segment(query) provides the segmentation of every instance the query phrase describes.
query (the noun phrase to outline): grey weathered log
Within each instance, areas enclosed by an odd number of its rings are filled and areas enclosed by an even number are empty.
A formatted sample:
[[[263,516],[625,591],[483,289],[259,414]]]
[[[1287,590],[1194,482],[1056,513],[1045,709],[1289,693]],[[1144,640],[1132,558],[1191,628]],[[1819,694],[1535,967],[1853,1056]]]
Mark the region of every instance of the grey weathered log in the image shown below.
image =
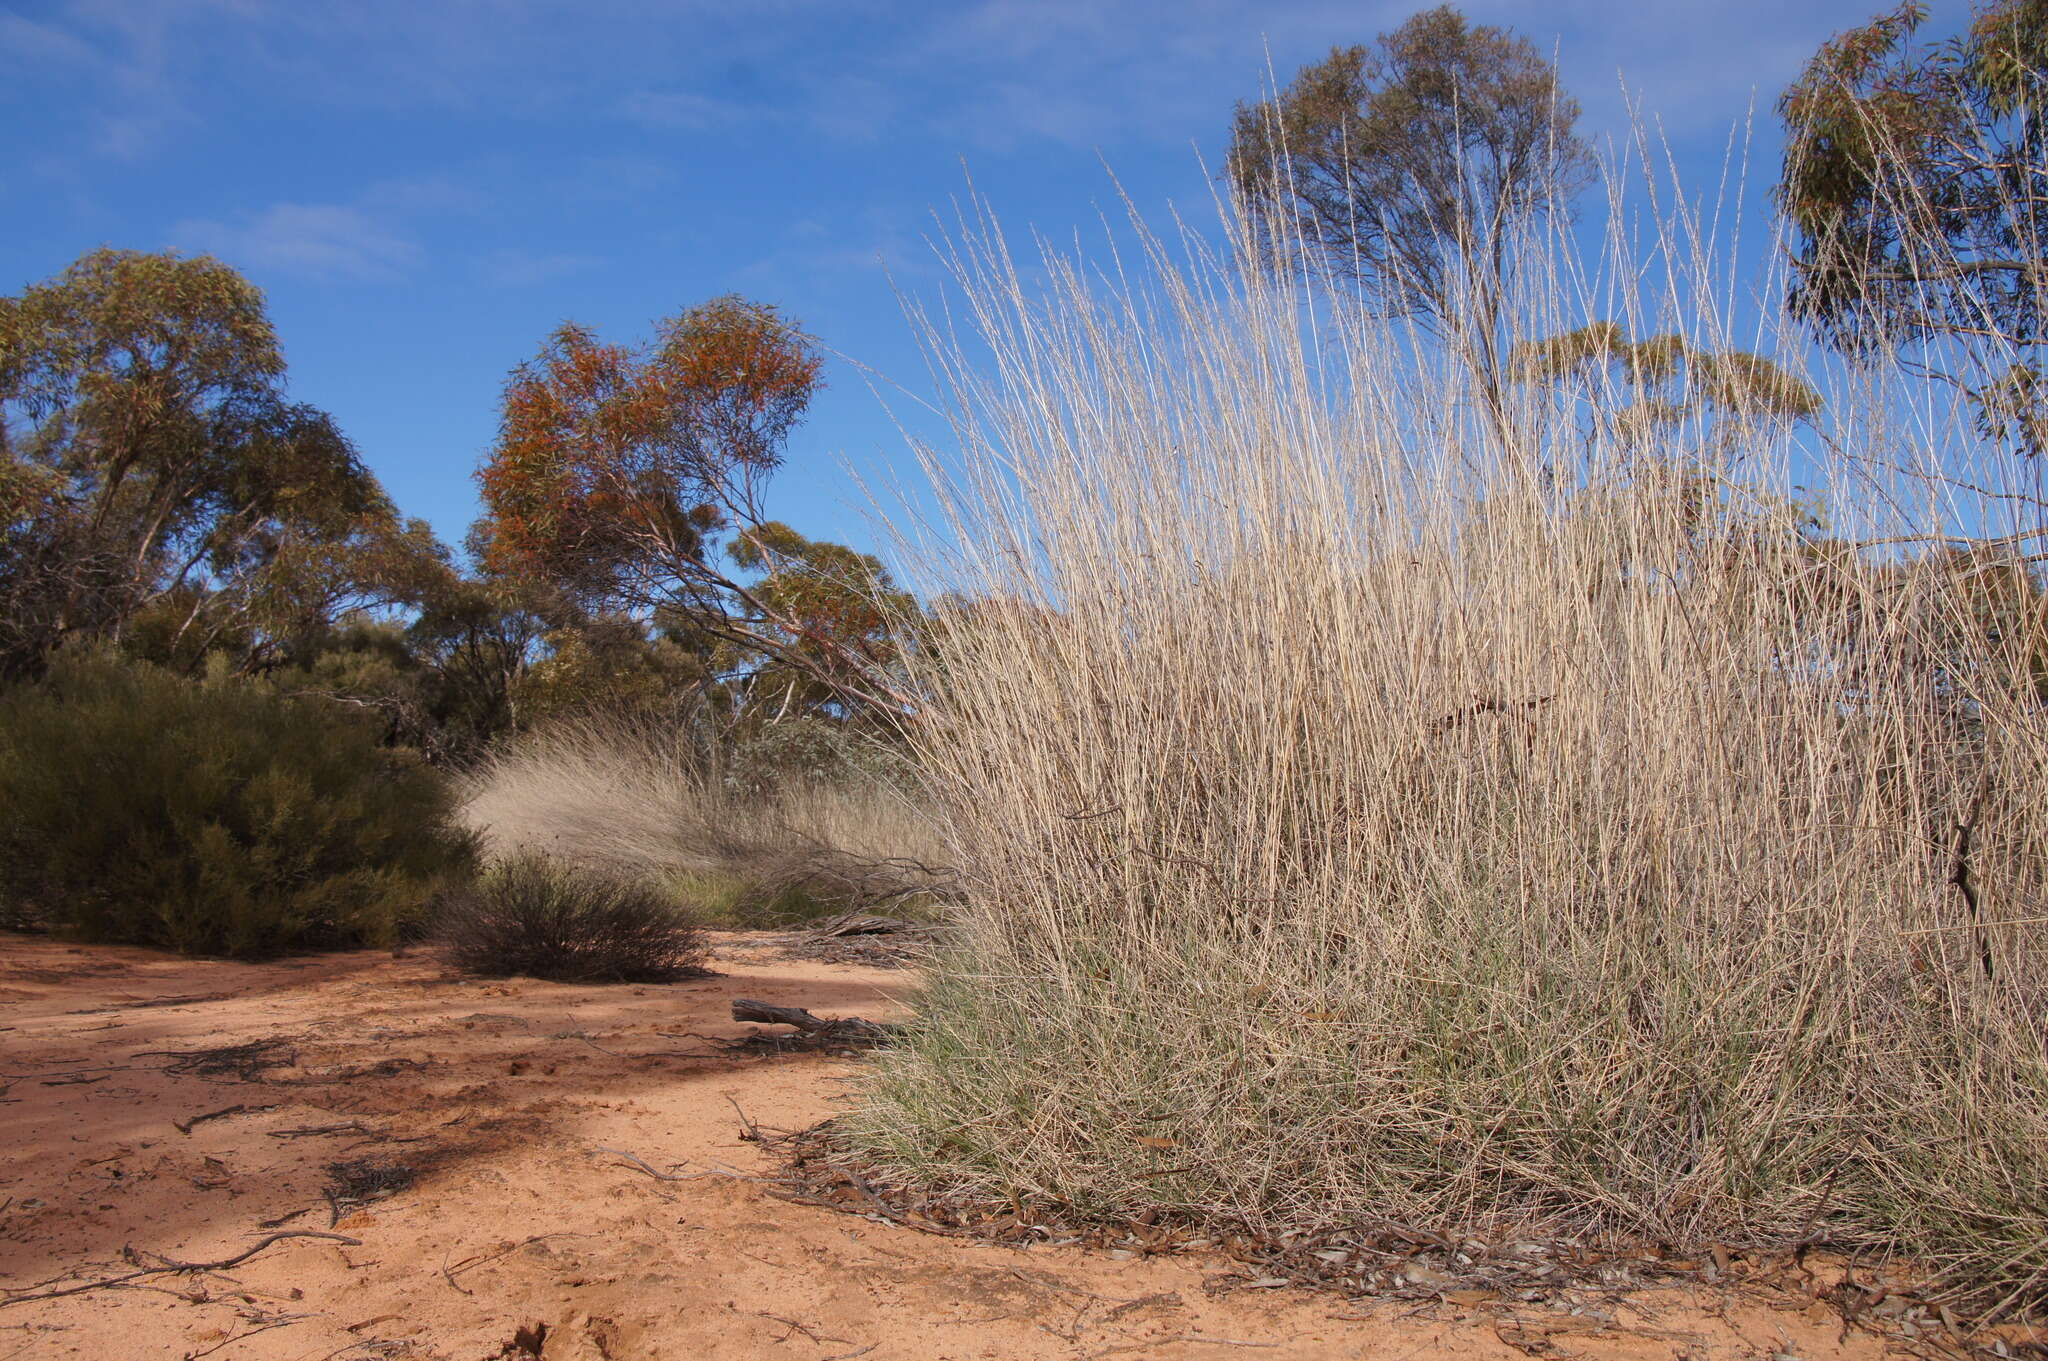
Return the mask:
[[[891,1028],[859,1017],[831,1019],[821,1018],[802,1008],[781,1006],[748,999],[734,999],[731,1004],[732,1018],[736,1021],[788,1025],[807,1035],[852,1042],[875,1043],[887,1038]]]

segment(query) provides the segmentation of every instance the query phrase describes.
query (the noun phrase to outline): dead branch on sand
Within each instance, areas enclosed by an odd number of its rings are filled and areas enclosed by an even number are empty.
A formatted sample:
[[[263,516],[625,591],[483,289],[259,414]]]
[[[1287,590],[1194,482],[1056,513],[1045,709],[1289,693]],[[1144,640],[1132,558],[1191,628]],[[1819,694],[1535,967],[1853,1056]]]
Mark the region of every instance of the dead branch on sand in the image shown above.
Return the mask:
[[[277,1103],[260,1105],[238,1104],[217,1110],[196,1115],[184,1121],[172,1121],[173,1126],[182,1134],[189,1135],[193,1127],[206,1122],[239,1114],[250,1114],[277,1109]]]
[[[857,1017],[830,1019],[820,1018],[802,1008],[781,1006],[748,999],[733,999],[730,1012],[735,1021],[786,1025],[792,1027],[808,1040],[846,1046],[869,1046],[886,1042],[894,1028]]]
[[[294,1230],[270,1234],[239,1254],[214,1262],[186,1262],[152,1253],[144,1253],[130,1246],[124,1247],[123,1256],[130,1261],[138,1261],[147,1256],[154,1257],[161,1265],[147,1267],[115,1277],[52,1290],[31,1289],[0,1301],[0,1308],[20,1303],[73,1296],[95,1290],[120,1286],[148,1276],[225,1270],[248,1260],[277,1242],[290,1239],[309,1238],[339,1242],[344,1245],[361,1246],[361,1240],[337,1233],[308,1230]]]

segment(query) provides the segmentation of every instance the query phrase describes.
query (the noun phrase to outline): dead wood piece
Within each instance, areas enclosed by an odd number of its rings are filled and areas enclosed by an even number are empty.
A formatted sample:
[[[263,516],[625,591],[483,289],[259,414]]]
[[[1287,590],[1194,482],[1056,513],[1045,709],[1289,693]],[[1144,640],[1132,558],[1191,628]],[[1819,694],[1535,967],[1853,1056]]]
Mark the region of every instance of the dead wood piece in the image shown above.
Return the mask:
[[[236,994],[226,992],[219,993],[172,996],[119,1003],[109,1009],[146,1009],[179,1006],[227,1000]]]
[[[810,927],[807,934],[816,937],[842,937],[868,935],[896,935],[929,936],[939,929],[929,923],[920,923],[897,917],[857,912],[848,912],[822,921]]]
[[[133,1058],[162,1057],[172,1060],[161,1070],[175,1076],[193,1075],[207,1077],[233,1076],[245,1082],[261,1081],[267,1069],[293,1065],[297,1059],[296,1049],[283,1039],[265,1039],[238,1044],[190,1050],[140,1051]]]
[[[893,1028],[858,1017],[830,1019],[820,1018],[802,1008],[781,1006],[748,999],[733,999],[730,1012],[735,1021],[786,1025],[809,1037],[849,1044],[878,1044],[888,1039]]]
[[[350,1134],[376,1137],[380,1132],[354,1120],[325,1125],[297,1127],[267,1131],[268,1136],[283,1139]]]
[[[848,1339],[819,1334],[814,1328],[794,1319],[770,1312],[748,1310],[756,1317],[766,1319],[785,1326],[790,1331],[781,1338],[775,1339],[778,1343],[787,1342],[790,1336],[800,1333],[815,1344],[834,1343],[847,1343]]]
[[[249,1114],[277,1109],[277,1103],[258,1105],[238,1104],[217,1110],[196,1115],[185,1121],[173,1121],[173,1126],[182,1134],[189,1135],[193,1127],[199,1124],[239,1114]]]
[[[366,1204],[410,1187],[417,1178],[420,1169],[408,1164],[368,1157],[358,1159],[330,1162],[325,1166],[331,1182],[321,1191],[330,1211],[330,1228],[337,1226],[346,1215]]]
[[[599,1147],[593,1151],[622,1159],[636,1168],[658,1181],[673,1182],[699,1179],[700,1174],[684,1174],[673,1172],[663,1173],[636,1155],[621,1149],[606,1147]]]
[[[295,1324],[313,1315],[295,1315],[267,1321],[237,1334],[233,1334],[212,1346],[200,1351],[184,1353],[183,1361],[195,1361],[254,1335]]]
[[[551,1233],[535,1235],[506,1246],[493,1253],[474,1255],[450,1266],[444,1263],[440,1272],[454,1290],[465,1295],[474,1295],[473,1291],[466,1290],[455,1281],[455,1275],[488,1264],[524,1247],[556,1238],[590,1237],[587,1233],[560,1231]]]
[[[237,1255],[214,1262],[186,1262],[151,1253],[161,1265],[144,1268],[118,1276],[54,1290],[37,1290],[14,1295],[0,1301],[0,1308],[31,1301],[66,1297],[117,1286],[151,1275],[225,1270],[248,1260],[277,1242],[296,1238],[312,1238],[338,1242],[345,1245],[360,1246],[361,1240],[337,1233],[308,1230],[295,1230],[272,1233]],[[124,1255],[132,1262],[143,1255],[131,1247],[124,1249]]]
[[[580,1041],[598,1052],[614,1057],[626,1058],[645,1057],[638,1055],[632,1055],[608,1048],[596,1042],[587,1033],[580,1031],[565,1031],[552,1034],[551,1039],[571,1039]]]
[[[1194,1344],[1244,1348],[1277,1349],[1281,1343],[1234,1339],[1193,1334],[1167,1336],[1105,1348],[1092,1353],[1093,1358],[1151,1349],[1172,1344]]]
[[[1167,1291],[1153,1293],[1126,1301],[1109,1310],[1104,1316],[1106,1321],[1115,1321],[1127,1315],[1152,1306],[1181,1308],[1185,1303],[1177,1292]]]

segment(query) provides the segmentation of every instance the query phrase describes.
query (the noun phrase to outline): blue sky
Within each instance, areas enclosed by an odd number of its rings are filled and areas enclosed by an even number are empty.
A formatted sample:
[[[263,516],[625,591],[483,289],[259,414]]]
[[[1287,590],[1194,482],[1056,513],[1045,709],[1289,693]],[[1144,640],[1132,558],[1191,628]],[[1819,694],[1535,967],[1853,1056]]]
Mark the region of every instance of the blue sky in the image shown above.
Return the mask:
[[[1414,11],[1411,3],[993,0],[935,4],[758,0],[749,4],[591,0],[0,0],[0,213],[0,293],[48,277],[94,245],[212,252],[263,286],[287,350],[294,396],[334,412],[402,507],[457,542],[476,510],[472,472],[491,442],[504,375],[570,317],[623,341],[690,303],[733,290],[783,307],[838,353],[919,392],[925,372],[897,295],[939,290],[926,239],[971,175],[1010,230],[1088,230],[1115,198],[1105,162],[1148,215],[1175,204],[1203,213],[1232,104],[1340,44],[1367,41]],[[1753,199],[1768,181],[1776,143],[1769,104],[1821,40],[1875,13],[1875,0],[1567,0],[1464,5],[1475,20],[1510,25],[1554,52],[1594,139],[1626,136],[1631,99],[1662,128],[1693,180],[1718,176],[1732,128],[1755,106]],[[769,495],[769,510],[810,535],[874,544],[849,467],[881,482],[912,468],[901,438],[853,364],[837,362]]]

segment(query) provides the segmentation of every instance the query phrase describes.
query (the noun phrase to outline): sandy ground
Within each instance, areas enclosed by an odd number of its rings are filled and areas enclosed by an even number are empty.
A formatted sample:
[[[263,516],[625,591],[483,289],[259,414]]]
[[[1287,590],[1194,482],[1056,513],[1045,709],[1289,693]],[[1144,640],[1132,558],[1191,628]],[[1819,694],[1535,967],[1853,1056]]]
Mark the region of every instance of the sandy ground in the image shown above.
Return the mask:
[[[660,1182],[606,1149],[628,1151],[656,1169],[767,1171],[736,1110],[767,1127],[803,1128],[843,1103],[848,1062],[808,1055],[734,1056],[714,1041],[750,1032],[727,1018],[733,996],[886,1020],[906,974],[786,959],[756,938],[727,938],[715,963],[724,976],[657,988],[461,980],[428,958],[366,953],[240,965],[0,935],[0,1352],[0,1361],[34,1358],[416,1358],[569,1361],[1062,1359],[1373,1358],[1800,1358],[1884,1356],[1884,1343],[1795,1298],[1665,1289],[1586,1316],[1526,1309],[1519,1327],[1494,1305],[1361,1303],[1294,1289],[1204,1291],[1228,1263],[1191,1257],[1126,1258],[1076,1247],[984,1247],[772,1198],[757,1184],[723,1177]],[[222,1262],[278,1232],[343,1234],[280,1239],[227,1271],[141,1275],[124,1285],[40,1300],[11,1298],[33,1287],[52,1292],[177,1261]],[[361,1205],[327,1200],[332,1164],[352,1162],[364,1180],[393,1165],[414,1169],[412,1183]],[[205,1071],[174,1052],[279,1041],[247,1068]]]

